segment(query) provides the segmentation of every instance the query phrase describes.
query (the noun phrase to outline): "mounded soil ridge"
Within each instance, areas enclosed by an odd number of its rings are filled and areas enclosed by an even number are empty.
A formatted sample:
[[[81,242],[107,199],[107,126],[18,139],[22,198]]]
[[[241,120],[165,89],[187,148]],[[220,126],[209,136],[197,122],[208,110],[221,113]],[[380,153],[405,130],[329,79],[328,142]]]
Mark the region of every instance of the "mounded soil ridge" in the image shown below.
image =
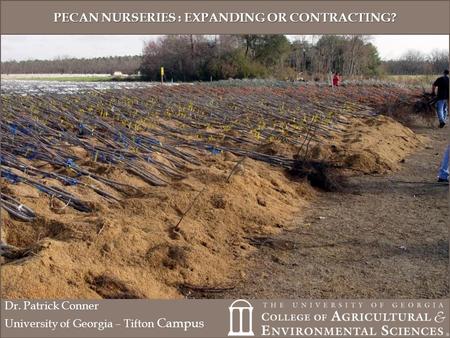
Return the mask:
[[[82,196],[93,209],[89,214],[77,211],[23,183],[11,184],[2,178],[2,190],[38,212],[38,218],[32,222],[20,222],[2,210],[2,240],[15,248],[9,256],[2,257],[1,290],[2,298],[81,298],[85,299],[114,298],[180,298],[202,289],[218,290],[234,287],[238,281],[246,278],[246,259],[259,247],[254,243],[259,239],[276,235],[294,226],[294,221],[304,209],[318,203],[318,189],[311,186],[307,178],[292,178],[285,170],[248,158],[244,160],[229,152],[204,154],[202,167],[190,167],[187,177],[165,186],[153,187],[125,170],[93,162],[83,150],[72,148],[92,171],[138,188],[140,192],[115,203],[107,203],[94,192],[82,186],[64,186],[58,181],[48,177],[48,183]],[[345,129],[317,145],[312,144],[310,154],[312,159],[331,163],[344,173],[381,174],[399,169],[407,156],[426,145],[427,140],[388,116],[346,117]],[[258,152],[294,157],[297,149],[277,142],[270,142],[259,147]]]

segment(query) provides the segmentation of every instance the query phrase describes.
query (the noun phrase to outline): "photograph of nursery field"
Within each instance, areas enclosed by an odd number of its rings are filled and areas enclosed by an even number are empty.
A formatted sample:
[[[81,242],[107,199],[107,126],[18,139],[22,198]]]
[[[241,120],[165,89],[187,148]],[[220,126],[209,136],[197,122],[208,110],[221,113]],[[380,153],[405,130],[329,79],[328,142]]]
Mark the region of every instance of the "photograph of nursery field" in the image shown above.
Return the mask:
[[[40,299],[59,298],[107,299],[132,298],[448,298],[448,182],[438,182],[437,177],[445,149],[450,142],[448,126],[439,127],[432,85],[448,66],[448,38],[427,53],[404,49],[400,56],[381,58],[376,36],[181,35],[148,37],[140,55],[40,57],[37,49],[29,55],[14,54],[2,60],[1,105],[1,297],[7,299],[30,298]],[[14,46],[33,37],[2,37],[2,49]],[[391,35],[391,46],[401,46],[402,37]],[[432,42],[436,36],[420,36]]]

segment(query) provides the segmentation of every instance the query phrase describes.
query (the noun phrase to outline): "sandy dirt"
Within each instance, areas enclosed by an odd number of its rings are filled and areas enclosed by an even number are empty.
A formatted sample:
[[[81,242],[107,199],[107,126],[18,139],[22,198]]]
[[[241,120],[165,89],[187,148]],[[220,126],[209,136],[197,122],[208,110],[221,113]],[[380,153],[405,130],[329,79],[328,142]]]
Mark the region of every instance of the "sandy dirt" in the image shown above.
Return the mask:
[[[366,117],[350,118],[345,130],[318,147],[311,145],[311,155],[320,160],[326,159],[360,176],[351,179],[346,192],[324,194],[311,187],[306,179],[292,178],[283,170],[249,159],[241,163],[239,158],[229,153],[204,155],[202,166],[189,168],[188,177],[164,187],[153,187],[124,170],[94,163],[86,157],[84,165],[103,176],[140,188],[140,194],[126,198],[118,203],[107,203],[91,190],[79,185],[65,187],[69,192],[82,197],[94,210],[88,213],[77,211],[23,183],[11,184],[2,180],[2,190],[36,210],[39,216],[34,222],[19,222],[2,210],[2,240],[17,248],[16,255],[4,257],[1,272],[1,290],[3,298],[180,298],[186,296],[204,296],[205,289],[216,291],[231,287],[234,292],[223,296],[270,297],[286,297],[403,296],[420,297],[443,296],[448,287],[442,276],[447,270],[443,265],[448,257],[448,248],[445,235],[446,186],[433,184],[435,168],[443,146],[444,132],[426,149],[400,163],[410,154],[423,148],[427,141],[399,123],[384,116]],[[292,154],[280,144],[271,144],[264,148],[272,154]],[[396,175],[376,176],[396,170],[401,169]],[[47,184],[61,185],[57,180],[47,179]],[[105,186],[100,187],[112,194],[118,193]],[[249,266],[256,266],[256,271],[249,271]],[[237,286],[241,279],[248,282]]]
[[[290,298],[447,298],[449,293],[448,236],[449,207],[448,202],[448,184],[436,182],[437,169],[446,145],[449,141],[449,130],[417,126],[414,131],[428,141],[424,147],[400,163],[399,170],[385,175],[361,175],[350,177],[343,192],[318,194],[316,202],[303,209],[292,228],[277,236],[257,239],[254,244],[258,249],[247,261],[249,278],[230,291],[215,296],[221,298],[262,298],[267,299]],[[215,295],[203,294],[204,298]]]

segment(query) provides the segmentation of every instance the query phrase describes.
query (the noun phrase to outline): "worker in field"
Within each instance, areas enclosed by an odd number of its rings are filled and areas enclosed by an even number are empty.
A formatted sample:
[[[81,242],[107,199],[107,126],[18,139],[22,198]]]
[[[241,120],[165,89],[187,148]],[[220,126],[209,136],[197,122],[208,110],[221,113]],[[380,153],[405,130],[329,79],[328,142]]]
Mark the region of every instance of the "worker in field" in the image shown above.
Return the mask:
[[[450,144],[449,144],[446,149],[440,166],[438,177],[438,182],[449,182],[449,158],[450,148]]]
[[[432,89],[432,95],[435,96],[436,94],[436,86],[437,88],[436,105],[436,109],[439,121],[439,127],[442,128],[446,125],[448,117],[449,88],[449,71],[450,70],[446,69],[443,76],[439,77],[433,84]]]
[[[336,72],[333,77],[332,81],[333,83],[333,87],[338,87],[340,84],[340,74],[337,72]]]

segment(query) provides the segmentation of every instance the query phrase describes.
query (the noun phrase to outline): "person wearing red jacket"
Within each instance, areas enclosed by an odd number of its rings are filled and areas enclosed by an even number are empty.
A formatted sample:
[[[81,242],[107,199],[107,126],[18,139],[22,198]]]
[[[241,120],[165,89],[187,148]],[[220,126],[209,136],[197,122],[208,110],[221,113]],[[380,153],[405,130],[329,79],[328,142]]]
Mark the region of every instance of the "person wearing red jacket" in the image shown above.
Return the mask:
[[[340,76],[338,72],[336,72],[333,77],[332,81],[333,85],[333,87],[336,87],[340,85]]]

